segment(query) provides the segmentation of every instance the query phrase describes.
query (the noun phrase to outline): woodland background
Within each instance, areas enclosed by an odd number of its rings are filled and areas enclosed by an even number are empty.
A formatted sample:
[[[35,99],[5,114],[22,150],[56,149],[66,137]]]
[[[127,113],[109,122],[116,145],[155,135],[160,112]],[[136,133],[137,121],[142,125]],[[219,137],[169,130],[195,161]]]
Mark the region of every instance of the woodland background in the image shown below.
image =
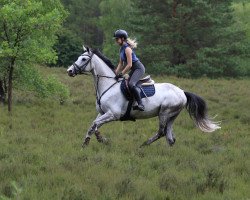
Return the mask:
[[[249,124],[250,96],[250,2],[246,0],[143,0],[0,0],[0,200],[19,199],[108,200],[112,199],[169,200],[229,200],[233,199],[246,200],[250,199],[250,162],[249,158],[250,128]],[[156,132],[159,120],[155,118],[133,122],[116,122],[105,125],[99,131],[110,140],[108,145],[99,144],[94,137],[87,148],[81,149],[82,139],[96,115],[94,86],[92,76],[83,76],[69,77],[66,72],[66,68],[73,63],[82,52],[82,44],[99,49],[116,64],[118,60],[118,48],[113,39],[113,34],[116,29],[126,29],[131,37],[137,39],[139,44],[136,53],[146,67],[146,72],[151,75],[156,82],[170,82],[184,90],[195,93],[206,100],[210,116],[218,116],[214,119],[220,121],[222,129],[210,134],[203,134],[195,126],[185,110],[175,120],[174,129],[177,141],[173,147],[168,146],[165,137],[146,148],[138,147]]]
[[[57,65],[69,65],[79,52],[79,44],[83,43],[94,48],[100,48],[116,64],[118,61],[118,48],[113,40],[113,34],[116,29],[124,29],[128,31],[130,36],[137,39],[139,44],[137,53],[142,61],[145,65],[148,73],[159,74],[170,74],[185,77],[198,77],[202,76],[217,77],[228,76],[226,77],[245,76],[250,76],[249,60],[250,50],[250,5],[247,1],[217,0],[190,0],[186,1],[176,0],[132,0],[123,0],[119,1],[115,0],[63,0],[62,2],[65,8],[69,11],[69,15],[64,24],[64,29],[59,35],[59,40],[56,46],[59,54],[59,59]],[[67,53],[72,52],[72,57]]]

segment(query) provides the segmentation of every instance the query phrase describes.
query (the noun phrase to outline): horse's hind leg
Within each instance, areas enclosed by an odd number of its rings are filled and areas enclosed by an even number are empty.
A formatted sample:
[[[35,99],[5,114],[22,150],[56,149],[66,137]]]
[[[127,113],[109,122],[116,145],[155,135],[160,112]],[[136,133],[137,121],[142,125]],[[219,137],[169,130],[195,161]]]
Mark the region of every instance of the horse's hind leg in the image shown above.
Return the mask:
[[[143,143],[140,147],[142,147],[148,145],[149,145],[154,142],[160,138],[164,136],[164,134],[159,134],[159,133],[158,131],[155,135]]]
[[[173,132],[173,128],[172,128],[174,120],[175,120],[179,113],[179,111],[177,114],[169,118],[169,120],[168,120],[164,130],[164,132],[166,136],[166,138],[170,146],[174,145],[174,144],[176,140]]]
[[[165,112],[161,112],[159,115],[159,129],[157,133],[152,137],[146,141],[140,146],[142,147],[148,145],[149,145],[162,137],[165,136],[165,132],[164,131],[166,123],[168,119],[167,117],[167,113]]]

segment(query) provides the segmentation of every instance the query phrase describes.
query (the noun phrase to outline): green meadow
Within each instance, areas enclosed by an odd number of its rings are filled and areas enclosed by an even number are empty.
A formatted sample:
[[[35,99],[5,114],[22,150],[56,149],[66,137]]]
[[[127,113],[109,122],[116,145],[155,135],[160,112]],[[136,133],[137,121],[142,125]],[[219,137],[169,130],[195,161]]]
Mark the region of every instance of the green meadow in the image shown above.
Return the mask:
[[[95,199],[102,200],[124,199],[159,200],[249,200],[250,196],[250,125],[250,96],[250,79],[216,79],[212,80],[205,77],[193,80],[166,76],[152,77],[156,82],[170,82],[187,91],[193,92],[204,98],[207,102],[210,116],[221,122],[221,130],[211,133],[203,133],[195,127],[185,108],[175,121],[174,128],[177,143],[171,148],[164,137],[146,148],[139,148],[141,144],[155,133],[158,127],[158,119],[155,118],[133,122],[115,122],[105,125],[100,129],[101,134],[109,138],[109,143],[105,145],[97,142],[94,136],[86,149],[81,147],[83,137],[96,115],[94,87],[91,76],[78,76],[74,78],[68,77],[64,68],[41,68],[43,74],[53,74],[70,88],[70,98],[63,103],[52,97],[45,99],[38,98],[32,93],[18,90],[14,90],[14,104],[12,115],[8,114],[6,106],[0,106],[0,199],[29,199],[34,200],[38,199],[91,200]]]

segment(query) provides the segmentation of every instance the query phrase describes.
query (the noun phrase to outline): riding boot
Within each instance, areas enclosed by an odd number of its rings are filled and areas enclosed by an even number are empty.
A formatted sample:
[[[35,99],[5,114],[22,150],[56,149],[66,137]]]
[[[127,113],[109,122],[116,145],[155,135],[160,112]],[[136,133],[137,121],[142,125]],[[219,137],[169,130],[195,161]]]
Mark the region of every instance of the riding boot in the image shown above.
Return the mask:
[[[143,104],[142,103],[142,102],[140,94],[140,88],[139,88],[136,86],[135,85],[132,89],[132,92],[134,97],[138,104],[139,105],[132,108],[135,110],[145,111],[143,110],[145,109]]]

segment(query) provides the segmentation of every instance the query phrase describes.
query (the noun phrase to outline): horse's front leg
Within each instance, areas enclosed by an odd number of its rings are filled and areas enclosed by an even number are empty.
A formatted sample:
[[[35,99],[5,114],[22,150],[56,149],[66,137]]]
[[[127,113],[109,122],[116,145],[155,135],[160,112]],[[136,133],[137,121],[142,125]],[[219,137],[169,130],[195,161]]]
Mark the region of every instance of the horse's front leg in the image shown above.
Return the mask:
[[[116,119],[112,112],[110,111],[104,114],[103,115],[99,114],[98,115],[94,121],[93,121],[92,125],[89,129],[86,135],[85,139],[83,143],[83,147],[84,146],[88,145],[92,134],[95,132],[97,138],[99,142],[105,142],[101,139],[103,139],[100,135],[99,130],[98,132],[98,128],[100,128],[103,124],[116,120]]]
[[[94,131],[98,131],[96,130],[95,129],[95,124],[93,123],[95,122],[93,122],[91,126],[88,130],[83,143],[83,146],[87,146],[89,143],[91,138],[91,134],[92,135]],[[94,121],[96,121],[101,115],[100,113],[99,113]]]
[[[96,138],[99,143],[109,144],[107,143],[109,142],[108,139],[106,137],[102,136],[99,130],[96,130],[95,133]]]
[[[97,141],[101,143],[104,143],[108,140],[104,137],[103,137],[99,131],[100,130],[94,130],[94,126],[93,128],[94,122],[93,124],[90,128],[87,133],[88,136],[92,134],[89,133],[94,132],[96,137]],[[97,117],[96,118],[96,119],[100,117],[101,116],[100,112]],[[89,142],[89,139],[86,140]]]

